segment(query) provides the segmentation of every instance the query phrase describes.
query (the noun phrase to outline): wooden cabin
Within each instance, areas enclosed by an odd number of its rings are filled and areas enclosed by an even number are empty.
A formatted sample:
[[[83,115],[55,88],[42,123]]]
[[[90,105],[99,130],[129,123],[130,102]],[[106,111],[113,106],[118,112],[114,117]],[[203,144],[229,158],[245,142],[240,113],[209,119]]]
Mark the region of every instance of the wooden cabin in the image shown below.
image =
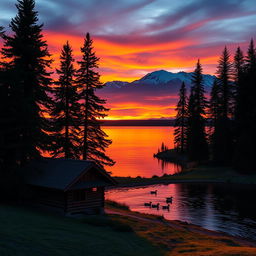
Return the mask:
[[[32,198],[32,203],[54,209],[66,215],[70,215],[74,214],[83,213],[92,214],[104,212],[104,195],[105,187],[116,185],[116,181],[104,170],[91,161],[87,161],[66,159],[57,159],[45,158],[41,160],[31,163],[27,169],[26,178],[26,182],[29,188]]]

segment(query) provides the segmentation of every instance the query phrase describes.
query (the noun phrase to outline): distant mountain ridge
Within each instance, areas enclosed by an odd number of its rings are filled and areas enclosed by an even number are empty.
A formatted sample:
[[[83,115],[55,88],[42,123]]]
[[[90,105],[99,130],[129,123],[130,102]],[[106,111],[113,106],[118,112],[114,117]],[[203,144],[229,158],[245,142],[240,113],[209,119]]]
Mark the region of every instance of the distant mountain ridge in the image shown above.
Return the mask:
[[[185,72],[183,71],[175,73],[166,71],[167,70],[159,70],[147,74],[141,78],[132,82],[116,81],[107,82],[105,85],[108,86],[113,86],[119,88],[129,85],[149,84],[150,85],[161,85],[173,83],[180,83],[184,81],[188,86],[189,84],[190,86],[193,73],[194,72]],[[207,74],[203,74],[203,82],[206,87],[211,87],[215,78],[215,76]]]
[[[132,82],[116,81],[107,82],[104,87],[97,92],[99,96],[107,100],[107,106],[111,109],[109,115],[115,118],[126,119],[150,119],[173,118],[175,114],[175,107],[177,103],[180,88],[183,81],[185,82],[187,89],[187,96],[190,92],[191,80],[193,72],[182,72],[174,73],[163,70],[159,70],[147,74],[141,78]],[[203,81],[205,88],[206,96],[209,96],[211,88],[215,78],[215,76],[205,74],[203,77]]]

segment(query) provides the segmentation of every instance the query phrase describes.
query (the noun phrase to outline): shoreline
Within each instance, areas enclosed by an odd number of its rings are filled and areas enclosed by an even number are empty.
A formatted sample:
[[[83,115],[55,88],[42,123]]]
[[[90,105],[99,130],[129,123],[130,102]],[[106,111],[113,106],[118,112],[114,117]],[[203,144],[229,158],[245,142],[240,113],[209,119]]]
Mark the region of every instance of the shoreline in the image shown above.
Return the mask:
[[[137,177],[128,177],[114,176],[114,178],[118,183],[118,185],[112,188],[119,187],[129,187],[144,186],[160,184],[173,184],[190,183],[197,184],[195,183],[214,184],[241,185],[253,186],[251,187],[256,188],[256,174],[252,175],[247,175],[238,173],[230,167],[224,167],[199,166],[198,167],[184,170],[179,173],[173,174],[165,174],[162,176],[152,176],[151,178]]]
[[[256,241],[239,237],[216,231],[212,231],[186,222],[165,220],[163,217],[149,214],[144,214],[132,211],[124,205],[117,204],[110,201],[106,201],[106,214],[102,215],[86,215],[75,218],[71,218],[24,207],[7,205],[1,205],[0,210],[0,214],[1,218],[6,220],[1,225],[2,242],[5,246],[0,247],[0,255],[35,255],[43,250],[48,255],[78,255],[76,256],[88,255],[101,256],[103,251],[107,255],[118,255],[123,256],[131,255],[135,256],[144,255],[152,256],[169,255],[195,256],[202,255],[217,255],[222,256],[243,255],[252,256],[256,255]],[[9,230],[6,237],[6,230]],[[17,231],[19,235],[17,238]]]
[[[229,234],[225,232],[212,230],[204,228],[202,226],[187,222],[185,222],[178,220],[170,220],[163,218],[164,219],[157,221],[160,223],[165,224],[171,227],[176,228],[185,228],[187,231],[192,232],[199,233],[204,235],[208,235],[216,237],[222,237],[224,236],[234,240],[247,246],[256,247],[256,240],[252,239],[245,238],[240,236],[236,236]],[[106,210],[106,214],[115,214],[120,215],[124,217],[133,217],[138,219],[152,217],[156,219],[156,221],[159,217],[158,215],[148,214],[146,214],[130,210],[121,210],[117,209],[113,210],[112,209],[107,207]]]
[[[194,236],[201,236],[205,239],[219,239],[223,241],[229,242],[231,246],[244,246],[251,248],[254,248],[256,253],[256,240],[246,238],[237,236],[234,236],[224,232],[210,230],[194,224],[180,221],[178,220],[167,220],[160,216],[149,214],[140,213],[135,211],[120,209],[112,207],[106,206],[106,214],[119,215],[122,217],[136,219],[134,220],[140,221],[151,222],[157,224],[164,225],[169,228],[175,231],[180,231],[186,234],[194,234]],[[231,255],[230,253],[225,255]],[[240,244],[236,245],[234,243]],[[242,253],[238,255],[243,255]],[[195,254],[190,254],[193,255]]]

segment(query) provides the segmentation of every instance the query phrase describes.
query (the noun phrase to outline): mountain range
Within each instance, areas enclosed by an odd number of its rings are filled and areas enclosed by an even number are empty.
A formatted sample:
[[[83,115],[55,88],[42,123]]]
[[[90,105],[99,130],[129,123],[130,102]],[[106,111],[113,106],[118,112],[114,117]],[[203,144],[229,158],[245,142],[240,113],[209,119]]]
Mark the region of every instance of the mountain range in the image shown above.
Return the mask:
[[[107,100],[107,106],[112,109],[109,114],[112,117],[117,118],[136,119],[140,118],[144,119],[157,118],[166,118],[173,117],[175,113],[174,109],[177,103],[178,98],[178,94],[182,81],[184,81],[187,87],[188,92],[191,85],[192,72],[182,72],[174,73],[163,70],[159,70],[147,74],[141,78],[132,82],[116,81],[106,82],[104,88],[98,91],[99,95]],[[215,78],[215,76],[205,74],[207,75],[203,75],[203,83],[205,86],[206,93],[208,94]]]
[[[132,82],[131,83],[122,81],[115,81],[107,82],[105,85],[108,87],[115,87],[120,88],[124,86],[133,85],[140,85],[144,84],[151,85],[168,85],[173,86],[173,84],[181,83],[183,81],[188,85],[190,86],[193,73],[194,72],[186,72],[182,71],[177,73],[174,73],[163,70],[158,70],[147,74],[140,79]],[[210,87],[211,87],[213,82],[215,78],[216,77],[208,74],[204,74],[206,75],[203,75],[203,82],[206,88],[206,90]]]

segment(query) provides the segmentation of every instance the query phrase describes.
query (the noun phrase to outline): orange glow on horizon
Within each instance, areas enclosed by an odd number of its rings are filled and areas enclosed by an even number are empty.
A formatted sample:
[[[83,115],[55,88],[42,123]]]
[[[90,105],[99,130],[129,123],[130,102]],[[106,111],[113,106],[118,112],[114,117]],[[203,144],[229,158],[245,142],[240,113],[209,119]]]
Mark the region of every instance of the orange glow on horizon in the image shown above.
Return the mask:
[[[94,43],[94,48],[97,56],[100,57],[99,68],[102,82],[113,81],[117,80],[131,82],[140,78],[150,72],[157,70],[163,69],[174,72],[183,71],[193,72],[196,59],[191,53],[186,55],[181,54],[184,48],[197,45],[197,41],[178,40],[174,42],[164,43],[145,44],[142,42],[137,42],[131,45],[127,44],[116,43],[92,36]],[[152,98],[146,99],[150,101],[156,100],[160,103],[155,105],[146,104],[140,105],[136,102],[115,102],[110,99],[107,102],[107,107],[111,109],[106,120],[120,120],[162,118],[174,118],[176,114],[174,105],[160,105],[161,99],[157,98]],[[68,41],[73,49],[73,54],[76,61],[80,59],[81,55],[80,49],[83,45],[84,37],[46,30],[44,33],[45,39],[49,46],[49,50],[53,60],[52,67],[54,71],[59,65],[59,57],[63,45]],[[202,64],[212,66],[212,72],[209,68],[204,70],[204,73],[215,74],[215,68],[214,63],[217,63],[219,56],[213,52],[200,58]],[[152,53],[150,57],[142,55],[145,53]],[[56,78],[56,72],[52,76]],[[174,95],[165,97],[175,97]]]
[[[196,60],[196,56],[186,55],[184,56],[180,55],[180,51],[185,48],[193,45],[197,45],[200,42],[194,41],[178,40],[174,42],[160,43],[153,44],[135,43],[131,45],[127,44],[115,43],[92,36],[94,43],[94,48],[97,55],[100,59],[99,66],[100,66],[101,80],[104,83],[108,81],[113,81],[117,80],[131,82],[140,78],[146,74],[160,69],[164,69],[168,71],[193,71]],[[73,35],[50,31],[45,31],[44,34],[49,46],[50,51],[54,60],[52,67],[57,68],[59,64],[59,56],[62,47],[68,40],[72,47],[75,59],[78,61],[81,55],[80,49],[83,44],[84,38],[80,36]],[[215,54],[201,58],[201,63],[209,65],[216,63],[219,57]],[[151,57],[142,57],[140,56],[147,52],[153,53]],[[215,70],[210,70],[206,73],[214,74]]]

